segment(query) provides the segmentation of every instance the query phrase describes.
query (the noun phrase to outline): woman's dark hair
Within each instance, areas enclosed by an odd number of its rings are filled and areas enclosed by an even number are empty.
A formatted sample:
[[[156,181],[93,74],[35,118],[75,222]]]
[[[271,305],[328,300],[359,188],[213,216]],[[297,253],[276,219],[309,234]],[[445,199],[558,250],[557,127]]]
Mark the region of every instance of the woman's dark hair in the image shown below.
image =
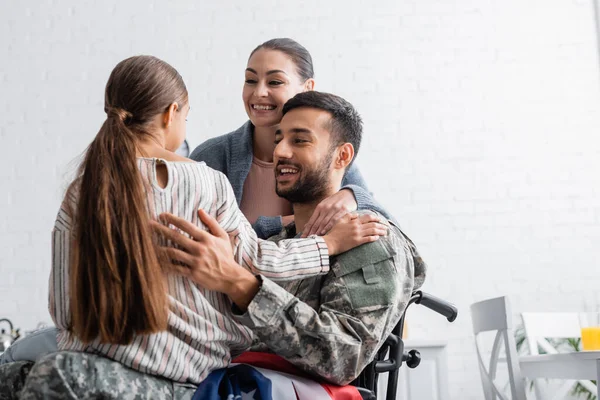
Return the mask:
[[[70,293],[71,331],[86,344],[98,338],[105,343],[126,344],[131,342],[136,334],[147,334],[167,329],[168,301],[164,277],[150,227],[147,200],[137,164],[137,150],[140,139],[150,135],[150,125],[156,115],[166,112],[172,103],[177,102],[180,111],[188,100],[188,93],[182,78],[174,68],[165,62],[152,56],[135,56],[120,62],[113,70],[106,85],[104,110],[108,116],[87,151],[79,172],[79,178],[70,190],[76,189],[78,196],[74,211],[75,228],[73,237],[69,287]]]
[[[298,75],[305,81],[314,77],[314,71],[312,58],[307,49],[292,39],[288,38],[276,38],[267,41],[256,47],[251,53],[249,58],[260,49],[276,50],[286,54],[293,61],[296,66]]]

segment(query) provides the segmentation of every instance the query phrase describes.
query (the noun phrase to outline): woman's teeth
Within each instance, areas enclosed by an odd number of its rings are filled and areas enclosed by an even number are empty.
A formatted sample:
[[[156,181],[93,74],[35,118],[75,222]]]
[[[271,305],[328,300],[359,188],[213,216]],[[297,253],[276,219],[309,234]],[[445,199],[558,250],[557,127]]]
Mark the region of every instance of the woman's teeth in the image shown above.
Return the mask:
[[[269,105],[252,105],[252,108],[258,110],[271,110],[275,109],[275,106]]]

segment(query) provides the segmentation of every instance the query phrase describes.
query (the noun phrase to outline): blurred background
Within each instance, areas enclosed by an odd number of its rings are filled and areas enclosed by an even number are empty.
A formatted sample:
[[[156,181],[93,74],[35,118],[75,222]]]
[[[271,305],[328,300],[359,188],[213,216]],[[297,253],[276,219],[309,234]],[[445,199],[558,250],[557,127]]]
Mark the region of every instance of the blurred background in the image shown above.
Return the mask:
[[[526,310],[564,311],[597,309],[600,302],[600,182],[600,74],[594,0],[383,0],[373,3],[346,0],[289,2],[261,1],[92,1],[56,0],[25,2],[0,0],[0,249],[0,318],[6,317],[23,330],[33,329],[39,322],[50,322],[47,306],[47,283],[51,260],[50,235],[60,201],[79,158],[106,118],[103,109],[104,86],[115,63],[134,54],[152,54],[178,68],[188,86],[191,108],[187,130],[190,149],[209,138],[237,129],[247,118],[240,98],[247,58],[256,45],[275,37],[292,37],[312,53],[318,90],[336,93],[353,103],[365,119],[365,134],[357,162],[376,198],[399,220],[404,231],[415,241],[430,268],[424,290],[457,304],[461,313],[454,325],[418,306],[408,313],[409,338],[447,341],[449,390],[452,399],[477,400],[482,398],[468,307],[473,302],[498,295],[509,295],[515,315]]]

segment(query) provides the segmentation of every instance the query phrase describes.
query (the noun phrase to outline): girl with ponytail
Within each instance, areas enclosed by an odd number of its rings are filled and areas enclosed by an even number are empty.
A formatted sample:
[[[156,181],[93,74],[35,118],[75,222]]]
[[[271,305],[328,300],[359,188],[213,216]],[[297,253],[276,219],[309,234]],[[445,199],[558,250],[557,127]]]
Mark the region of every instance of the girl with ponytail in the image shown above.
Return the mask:
[[[106,119],[87,151],[80,169],[80,177],[71,189],[79,191],[76,202],[69,287],[71,294],[69,300],[72,318],[71,331],[84,342],[90,342],[97,337],[103,342],[121,344],[130,343],[134,335],[166,330],[168,312],[164,278],[152,238],[146,201],[146,195],[140,175],[137,158],[158,145],[168,151],[176,149],[185,135],[185,118],[189,110],[187,90],[181,77],[174,68],[156,58],[143,56],[128,59],[118,64],[112,73],[106,86],[105,103]]]

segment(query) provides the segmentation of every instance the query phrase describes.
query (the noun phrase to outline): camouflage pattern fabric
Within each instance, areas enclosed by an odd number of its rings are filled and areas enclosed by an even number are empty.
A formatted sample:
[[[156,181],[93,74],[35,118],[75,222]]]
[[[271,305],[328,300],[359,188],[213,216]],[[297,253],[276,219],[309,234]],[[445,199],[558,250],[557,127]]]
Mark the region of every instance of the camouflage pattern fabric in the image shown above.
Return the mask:
[[[0,365],[0,400],[9,400],[18,399],[21,391],[25,383],[25,381],[33,365],[33,362],[27,361],[18,361]]]
[[[372,360],[403,314],[412,292],[421,286],[425,278],[426,266],[412,242],[394,225],[390,223],[388,234],[377,241],[363,245],[331,259],[331,268],[327,275],[278,284],[266,278],[262,277],[262,286],[244,314],[234,310],[236,320],[250,327],[263,344],[252,350],[261,351],[269,350],[285,358],[301,369],[337,384],[343,385],[353,381]],[[276,241],[296,235],[295,229],[288,228],[272,240]]]
[[[196,389],[194,385],[181,384],[162,378],[142,373],[128,368],[119,363],[95,354],[62,351],[45,356],[36,363],[31,370],[19,399],[122,399],[126,400],[151,399],[161,400],[180,399],[191,399]]]

